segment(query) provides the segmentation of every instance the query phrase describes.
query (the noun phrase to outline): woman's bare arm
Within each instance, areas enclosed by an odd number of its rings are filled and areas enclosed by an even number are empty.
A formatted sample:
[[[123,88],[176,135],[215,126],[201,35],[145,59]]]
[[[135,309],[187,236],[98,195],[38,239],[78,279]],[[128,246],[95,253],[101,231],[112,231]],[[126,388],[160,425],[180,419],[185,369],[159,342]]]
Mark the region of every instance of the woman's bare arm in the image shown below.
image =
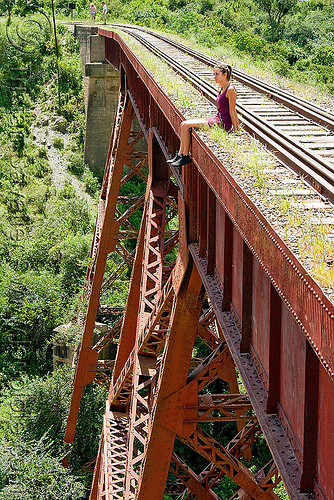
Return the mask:
[[[239,121],[236,110],[236,99],[237,95],[235,89],[231,86],[227,91],[226,95],[228,99],[229,103],[229,111],[234,131],[238,129],[239,125]]]

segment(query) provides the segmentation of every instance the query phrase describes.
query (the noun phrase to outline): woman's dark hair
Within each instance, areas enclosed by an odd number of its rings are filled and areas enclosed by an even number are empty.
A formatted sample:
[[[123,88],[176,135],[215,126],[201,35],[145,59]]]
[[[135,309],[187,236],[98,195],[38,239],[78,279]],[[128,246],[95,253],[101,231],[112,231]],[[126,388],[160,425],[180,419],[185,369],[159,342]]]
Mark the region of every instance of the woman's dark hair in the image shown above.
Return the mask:
[[[220,63],[220,62],[215,65],[215,68],[219,68],[217,69],[221,70],[222,74],[225,74],[226,72],[227,78],[228,82],[229,81],[231,77],[232,73],[232,67],[229,65],[224,63]]]

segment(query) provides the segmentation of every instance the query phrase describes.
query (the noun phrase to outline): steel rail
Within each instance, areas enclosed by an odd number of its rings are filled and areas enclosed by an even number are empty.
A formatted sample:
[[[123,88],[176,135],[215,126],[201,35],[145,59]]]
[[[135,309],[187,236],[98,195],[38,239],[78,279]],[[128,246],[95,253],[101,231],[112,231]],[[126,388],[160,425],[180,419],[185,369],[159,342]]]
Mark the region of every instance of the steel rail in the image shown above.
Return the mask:
[[[321,107],[317,105],[274,86],[255,77],[251,76],[240,70],[233,68],[233,77],[241,83],[261,93],[265,94],[274,101],[284,105],[290,109],[299,113],[303,116],[310,119],[319,124],[324,126],[333,131],[334,131],[334,115],[325,110]],[[138,26],[116,24],[112,25],[119,28],[126,27],[142,31],[163,41],[169,44],[209,66],[214,67],[217,63],[217,59],[205,55],[188,46],[145,28]]]
[[[334,168],[332,164],[314,153],[296,140],[278,129],[276,126],[269,123],[251,111],[247,110],[245,106],[237,103],[236,109],[242,116],[242,120],[246,129],[254,134],[254,136],[269,147],[284,164],[298,172],[319,192],[324,195],[334,203]],[[178,73],[198,90],[212,103],[216,105],[216,100],[217,92],[215,88],[192,71],[158,48],[137,33],[133,33],[129,28],[125,27],[121,29],[136,39],[149,50],[172,67],[174,71]]]

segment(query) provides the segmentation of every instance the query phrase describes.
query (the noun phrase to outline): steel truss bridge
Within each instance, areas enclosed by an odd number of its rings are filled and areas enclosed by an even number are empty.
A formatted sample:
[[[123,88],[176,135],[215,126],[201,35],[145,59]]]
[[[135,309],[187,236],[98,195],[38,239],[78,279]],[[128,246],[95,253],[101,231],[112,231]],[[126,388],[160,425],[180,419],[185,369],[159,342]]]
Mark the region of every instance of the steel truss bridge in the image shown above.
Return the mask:
[[[166,160],[177,148],[182,115],[118,35],[100,28],[99,34],[106,37],[106,60],[120,71],[120,89],[118,107],[105,171],[84,295],[88,303],[65,439],[69,443],[73,441],[83,388],[94,380],[109,387],[109,391],[90,500],[163,500],[166,493],[176,499],[219,499],[213,490],[226,475],[239,487],[232,499],[265,500],[281,498],[273,491],[282,480],[291,499],[334,499],[334,371],[334,307],[222,164],[195,132],[192,138],[192,163],[180,172],[168,166]],[[122,318],[94,345],[93,334],[101,296],[115,277],[130,266],[132,270],[128,300]],[[273,458],[256,472],[252,466],[252,446],[261,436],[265,438]],[[206,467],[196,473],[177,452],[179,440],[205,459]],[[146,192],[141,196],[126,198],[121,195],[123,186],[135,177],[146,183]],[[235,422],[235,436],[227,442],[215,433],[218,422]],[[117,252],[122,262],[110,277],[105,278],[106,261],[110,252]],[[100,361],[99,355],[104,346],[116,340],[118,344],[117,359]],[[207,348],[208,356],[204,359],[194,358],[194,346],[199,342]],[[143,214],[139,232],[131,222],[131,215],[139,210]],[[125,242],[135,239],[136,247],[131,252]],[[218,395],[214,387],[225,387]],[[135,121],[141,125],[136,131]]]

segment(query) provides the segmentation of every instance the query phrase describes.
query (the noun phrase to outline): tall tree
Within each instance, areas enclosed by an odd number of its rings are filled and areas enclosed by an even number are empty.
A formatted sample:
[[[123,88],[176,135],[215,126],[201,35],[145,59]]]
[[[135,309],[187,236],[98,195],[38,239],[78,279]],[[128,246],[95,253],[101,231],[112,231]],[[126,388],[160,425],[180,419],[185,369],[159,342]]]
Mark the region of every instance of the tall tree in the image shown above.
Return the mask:
[[[293,9],[296,4],[298,0],[255,0],[256,3],[267,13],[269,18],[269,22],[271,29],[272,41],[277,41],[279,37],[279,30],[283,17],[287,14]]]

